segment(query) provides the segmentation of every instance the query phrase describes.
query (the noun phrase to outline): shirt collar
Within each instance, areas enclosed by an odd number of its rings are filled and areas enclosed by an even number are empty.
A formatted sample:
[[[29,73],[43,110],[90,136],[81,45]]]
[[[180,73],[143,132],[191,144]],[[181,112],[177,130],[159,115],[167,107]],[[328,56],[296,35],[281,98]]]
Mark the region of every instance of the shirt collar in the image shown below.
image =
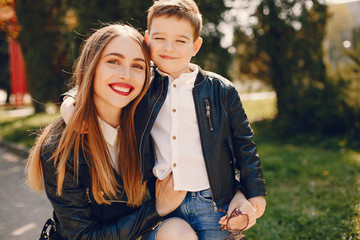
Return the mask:
[[[115,143],[117,138],[118,130],[118,129],[113,127],[104,121],[100,118],[97,119],[99,119],[99,123],[101,128],[101,130],[106,141],[106,142],[112,146],[114,146]]]
[[[193,80],[195,83],[195,80],[199,71],[197,65],[190,63],[189,64],[189,69],[192,71],[188,73],[184,73],[180,75],[178,79],[184,78],[186,79]],[[168,74],[162,71],[157,67],[156,70],[160,75],[164,76],[168,76],[169,80],[170,81],[174,81],[173,77],[172,77]]]

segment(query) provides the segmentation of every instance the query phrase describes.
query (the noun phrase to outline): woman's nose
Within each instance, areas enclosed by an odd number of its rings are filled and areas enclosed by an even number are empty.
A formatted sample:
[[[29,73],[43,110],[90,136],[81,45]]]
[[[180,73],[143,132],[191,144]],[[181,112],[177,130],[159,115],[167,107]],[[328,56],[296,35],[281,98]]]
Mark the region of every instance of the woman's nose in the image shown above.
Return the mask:
[[[120,79],[124,79],[126,80],[130,79],[130,67],[126,66],[122,66],[119,71],[118,76]]]

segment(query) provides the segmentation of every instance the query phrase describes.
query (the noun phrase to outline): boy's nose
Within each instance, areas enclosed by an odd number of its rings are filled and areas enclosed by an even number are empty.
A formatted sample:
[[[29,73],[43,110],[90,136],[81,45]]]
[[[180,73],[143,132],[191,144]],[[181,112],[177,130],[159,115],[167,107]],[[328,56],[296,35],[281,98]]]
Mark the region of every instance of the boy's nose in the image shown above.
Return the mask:
[[[173,45],[171,41],[166,41],[166,42],[164,46],[164,50],[171,51],[173,51],[174,50]]]

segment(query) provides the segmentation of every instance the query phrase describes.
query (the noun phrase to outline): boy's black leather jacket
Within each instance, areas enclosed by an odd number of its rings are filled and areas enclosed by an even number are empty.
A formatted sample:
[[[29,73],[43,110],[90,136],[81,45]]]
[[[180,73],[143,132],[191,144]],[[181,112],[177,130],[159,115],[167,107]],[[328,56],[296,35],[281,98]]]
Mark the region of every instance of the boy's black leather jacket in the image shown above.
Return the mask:
[[[265,184],[261,165],[256,146],[251,140],[253,133],[239,97],[238,93],[231,82],[216,74],[210,72],[206,72],[199,68],[199,72],[193,90],[194,101],[199,128],[202,148],[214,201],[214,207],[229,203],[237,190],[241,190],[247,198],[266,195]],[[162,77],[156,70],[155,75],[146,94],[138,106],[135,116],[135,125],[142,168],[143,181],[151,177],[155,159],[153,145],[150,134],[151,129],[158,114],[166,98],[168,87],[168,77]],[[235,179],[240,176],[240,182]]]
[[[78,182],[74,176],[72,159],[69,159],[66,168],[66,173],[63,188],[63,192],[61,196],[56,195],[57,183],[57,172],[54,166],[54,161],[51,157],[59,141],[59,137],[54,137],[42,146],[42,162],[45,190],[54,210],[53,215],[56,225],[56,232],[50,233],[50,239],[72,239],[107,239],[111,240],[128,239],[135,239],[155,226],[161,219],[156,211],[154,198],[145,201],[141,207],[133,208],[126,205],[127,199],[126,194],[122,194],[117,200],[110,200],[111,205],[97,204],[93,197],[89,169],[83,154],[83,151],[79,151],[79,175]],[[117,175],[119,186],[121,189],[122,183],[121,176]]]

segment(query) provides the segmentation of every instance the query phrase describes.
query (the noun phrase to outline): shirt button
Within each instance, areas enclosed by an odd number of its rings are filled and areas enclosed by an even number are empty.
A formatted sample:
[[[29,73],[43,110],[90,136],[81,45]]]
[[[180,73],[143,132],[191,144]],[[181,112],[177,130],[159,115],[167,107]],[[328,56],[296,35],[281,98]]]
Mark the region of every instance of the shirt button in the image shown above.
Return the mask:
[[[172,136],[172,139],[175,140],[176,138],[176,136]]]
[[[176,112],[176,109],[172,109],[172,112]]]
[[[173,165],[174,168],[177,166],[175,162]]]
[[[173,84],[173,87],[176,88],[176,84]]]

